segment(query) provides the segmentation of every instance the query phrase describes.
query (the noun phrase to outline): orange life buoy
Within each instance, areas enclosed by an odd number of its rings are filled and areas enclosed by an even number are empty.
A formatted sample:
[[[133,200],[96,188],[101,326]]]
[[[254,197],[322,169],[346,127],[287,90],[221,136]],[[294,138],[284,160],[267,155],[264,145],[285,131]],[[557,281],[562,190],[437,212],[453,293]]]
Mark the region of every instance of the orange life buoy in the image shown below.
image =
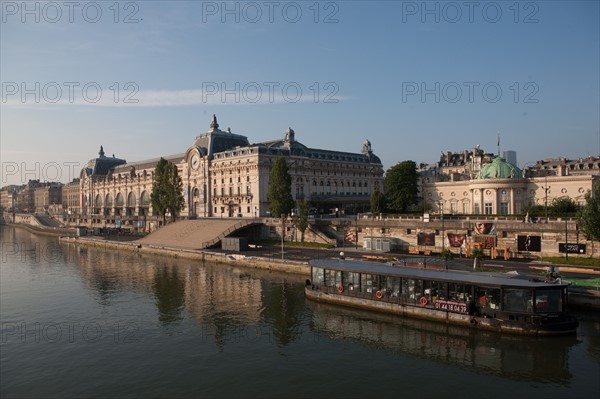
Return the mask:
[[[344,288],[343,285],[340,284],[338,287],[338,291],[339,293],[343,293],[344,292]]]
[[[421,297],[419,301],[420,301],[420,304],[424,306],[426,305],[428,301],[426,297],[424,296],[422,297]]]
[[[378,290],[376,293],[376,297],[379,299],[381,299],[383,295],[382,291]]]

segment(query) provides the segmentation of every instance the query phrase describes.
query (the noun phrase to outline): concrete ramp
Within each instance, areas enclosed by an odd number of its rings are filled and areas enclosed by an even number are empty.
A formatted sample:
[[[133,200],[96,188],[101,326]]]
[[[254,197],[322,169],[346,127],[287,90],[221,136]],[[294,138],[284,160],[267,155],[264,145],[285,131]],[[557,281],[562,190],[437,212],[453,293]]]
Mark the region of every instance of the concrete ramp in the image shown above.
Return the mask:
[[[237,230],[258,222],[251,219],[246,220],[234,219],[196,219],[176,222],[165,226],[143,238],[136,241],[141,244],[184,249],[202,249],[210,247],[216,244],[223,238]]]

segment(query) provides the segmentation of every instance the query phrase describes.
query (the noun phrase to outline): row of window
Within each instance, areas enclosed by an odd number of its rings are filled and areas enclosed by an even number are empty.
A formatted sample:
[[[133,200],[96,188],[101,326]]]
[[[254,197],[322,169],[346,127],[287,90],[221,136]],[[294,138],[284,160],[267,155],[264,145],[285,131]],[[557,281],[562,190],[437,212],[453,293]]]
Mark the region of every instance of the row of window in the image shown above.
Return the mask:
[[[562,289],[505,289],[475,286],[466,284],[404,278],[373,274],[330,270],[314,267],[312,271],[312,284],[317,288],[351,294],[375,295],[379,298],[392,300],[397,299],[404,303],[435,306],[436,301],[449,301],[461,305],[459,312],[466,312],[467,307],[477,306],[481,312],[505,311],[514,312],[535,312],[539,313],[562,312],[563,308]]]

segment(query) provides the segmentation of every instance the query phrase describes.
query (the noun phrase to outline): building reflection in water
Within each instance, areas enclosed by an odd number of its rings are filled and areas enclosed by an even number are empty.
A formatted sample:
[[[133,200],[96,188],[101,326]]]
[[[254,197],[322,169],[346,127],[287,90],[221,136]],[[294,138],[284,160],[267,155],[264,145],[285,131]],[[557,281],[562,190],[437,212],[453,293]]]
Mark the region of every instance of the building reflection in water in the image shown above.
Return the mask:
[[[308,306],[313,312],[311,326],[320,337],[329,337],[333,339],[348,339],[383,350],[410,355],[502,377],[517,380],[547,382],[568,384],[572,377],[568,365],[568,357],[571,347],[578,344],[577,337],[533,338],[529,337],[511,336],[471,330],[463,327],[446,325],[441,323],[369,313],[364,311],[324,304],[319,304],[307,301]]]
[[[134,293],[152,297],[156,307],[159,324],[165,327],[182,322],[186,317],[190,317],[197,322],[202,337],[213,340],[221,350],[226,342],[239,339],[240,330],[270,337],[279,345],[285,346],[302,336],[302,324],[307,312],[301,283],[305,278],[287,274],[194,261],[142,255],[128,252],[63,244],[63,257],[78,268],[86,285],[100,304],[109,306],[115,301],[121,301],[122,297]]]

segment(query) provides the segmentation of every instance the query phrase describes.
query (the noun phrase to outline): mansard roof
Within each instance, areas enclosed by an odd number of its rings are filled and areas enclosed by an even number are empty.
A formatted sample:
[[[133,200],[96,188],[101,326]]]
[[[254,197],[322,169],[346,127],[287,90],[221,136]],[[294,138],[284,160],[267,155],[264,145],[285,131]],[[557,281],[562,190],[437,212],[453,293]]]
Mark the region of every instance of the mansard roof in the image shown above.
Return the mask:
[[[88,161],[84,168],[86,175],[91,176],[104,176],[108,174],[111,169],[119,165],[125,164],[126,160],[117,158],[113,156],[111,157],[106,157],[102,146],[101,145],[98,157]]]
[[[226,151],[238,147],[245,147],[250,145],[246,136],[235,134],[229,130],[225,132],[219,129],[219,125],[217,122],[216,115],[213,114],[209,130],[201,135],[197,136],[191,148],[197,148],[202,155],[208,155],[210,158],[215,153]]]
[[[252,145],[259,147],[259,153],[286,156],[295,156],[321,160],[350,162],[373,163],[381,163],[381,159],[371,152],[369,153],[354,153],[310,148],[297,141],[292,142],[284,140],[273,140],[269,141],[261,142]]]
[[[159,157],[150,159],[127,163],[118,166],[113,169],[112,173],[128,173],[133,170],[137,170],[154,169],[161,157]],[[184,157],[184,154],[174,154],[176,155],[164,156],[162,157],[168,161],[173,163],[176,165],[182,161]]]

